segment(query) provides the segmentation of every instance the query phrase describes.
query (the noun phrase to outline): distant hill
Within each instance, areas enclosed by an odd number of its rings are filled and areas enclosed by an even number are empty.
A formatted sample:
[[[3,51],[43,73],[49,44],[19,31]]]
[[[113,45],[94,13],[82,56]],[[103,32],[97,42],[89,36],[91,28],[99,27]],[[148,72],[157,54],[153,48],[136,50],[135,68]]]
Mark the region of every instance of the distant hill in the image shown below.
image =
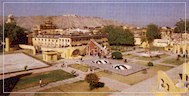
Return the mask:
[[[15,20],[18,25],[27,29],[31,29],[33,26],[38,25],[44,23],[44,21],[49,20],[47,19],[51,19],[51,20],[53,23],[54,24],[59,28],[65,28],[74,27],[78,27],[80,28],[84,26],[90,27],[94,27],[98,26],[107,25],[124,26],[134,26],[132,25],[126,24],[113,20],[107,20],[97,17],[85,17],[73,15],[62,15],[60,16],[36,16],[20,17],[15,17]],[[1,26],[3,22],[3,18],[1,15],[0,20],[0,24]],[[7,17],[5,17],[5,22],[7,21]]]

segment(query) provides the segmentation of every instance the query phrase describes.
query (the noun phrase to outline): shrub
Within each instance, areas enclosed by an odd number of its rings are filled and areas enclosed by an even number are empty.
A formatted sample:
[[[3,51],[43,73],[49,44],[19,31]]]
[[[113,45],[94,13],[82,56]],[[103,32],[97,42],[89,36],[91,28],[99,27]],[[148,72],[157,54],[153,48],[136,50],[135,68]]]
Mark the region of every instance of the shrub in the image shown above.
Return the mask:
[[[154,65],[153,62],[148,62],[148,66],[153,66]]]
[[[90,73],[86,75],[85,79],[88,83],[92,84],[90,83],[96,83],[100,80],[99,79],[97,75],[93,73]]]
[[[115,59],[122,59],[122,53],[120,52],[113,52],[112,54],[112,58]]]
[[[92,90],[96,88],[104,87],[105,84],[102,82],[98,82],[94,83],[90,83],[90,90]]]

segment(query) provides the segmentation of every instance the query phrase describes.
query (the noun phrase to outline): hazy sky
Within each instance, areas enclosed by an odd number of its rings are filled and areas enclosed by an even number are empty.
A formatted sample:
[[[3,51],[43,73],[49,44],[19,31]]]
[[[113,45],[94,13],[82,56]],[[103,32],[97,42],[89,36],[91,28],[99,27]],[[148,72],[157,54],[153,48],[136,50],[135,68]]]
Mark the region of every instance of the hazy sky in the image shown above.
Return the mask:
[[[185,19],[185,4],[183,3],[117,3],[120,2],[129,2],[127,1],[134,2],[185,2],[189,5],[189,0],[93,0],[95,2],[91,3],[86,3],[87,2],[91,2],[92,0],[79,0],[71,1],[76,2],[82,2],[84,1],[85,3],[73,3],[72,4],[70,0],[67,0],[71,3],[5,3],[4,12],[5,16],[6,16],[11,13],[15,16],[35,16],[39,15],[46,16],[53,16],[67,14],[75,14],[80,16],[84,16],[99,17],[106,19],[111,19],[116,20],[120,22],[131,24],[133,24],[137,26],[145,26],[150,23],[158,24],[160,26],[174,26],[175,23],[181,18]],[[65,2],[66,0],[0,0],[2,6],[2,2],[8,2],[12,1],[17,2],[19,1],[24,2],[40,2],[38,1],[45,2],[51,2],[58,1]],[[2,16],[3,12],[2,9],[3,5],[0,9],[0,15]],[[189,16],[189,10],[187,10],[187,19]],[[114,2],[118,2],[116,3],[106,3],[111,1]],[[187,4],[187,9],[189,9],[188,5]],[[104,3],[99,3],[99,2],[103,2]]]

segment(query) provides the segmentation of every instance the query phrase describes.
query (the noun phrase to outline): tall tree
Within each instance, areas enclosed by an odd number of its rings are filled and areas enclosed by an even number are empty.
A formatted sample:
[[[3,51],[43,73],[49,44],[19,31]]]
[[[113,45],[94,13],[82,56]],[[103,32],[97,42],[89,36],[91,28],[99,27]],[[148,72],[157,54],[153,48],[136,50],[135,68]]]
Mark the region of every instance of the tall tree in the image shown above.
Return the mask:
[[[154,24],[151,24],[147,25],[147,30],[146,37],[149,43],[153,42],[154,39],[160,39],[161,38],[161,34],[158,26]]]
[[[110,45],[134,45],[134,35],[128,30],[122,30],[124,29],[120,27],[110,26],[106,26],[99,32],[101,32],[108,35],[108,41]]]
[[[179,33],[184,33],[185,31],[185,21],[183,19],[179,19],[181,20],[179,21],[175,24],[175,27],[174,32]],[[186,32],[189,32],[189,20],[186,20]]]
[[[141,36],[141,41],[142,43],[147,41],[147,40],[146,36]]]
[[[9,37],[10,39],[10,43],[13,45],[23,43],[25,43],[26,39],[25,29],[19,26],[18,26],[14,23],[6,23],[4,26],[4,37]],[[3,36],[2,38],[3,34],[3,30],[2,25],[0,29],[1,40],[3,40]]]
[[[110,26],[105,26],[105,27],[99,30],[100,35],[101,34],[105,34],[108,35],[109,33],[114,31],[114,26],[112,25],[108,25]]]

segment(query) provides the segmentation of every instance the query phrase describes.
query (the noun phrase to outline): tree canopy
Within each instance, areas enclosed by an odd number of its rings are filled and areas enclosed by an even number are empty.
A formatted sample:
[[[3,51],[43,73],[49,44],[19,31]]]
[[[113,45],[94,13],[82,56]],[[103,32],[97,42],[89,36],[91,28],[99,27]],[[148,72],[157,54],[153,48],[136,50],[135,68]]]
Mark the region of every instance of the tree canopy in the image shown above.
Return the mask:
[[[154,39],[160,39],[161,38],[161,34],[158,26],[154,24],[151,24],[147,25],[147,30],[146,37],[149,43],[153,42]]]
[[[10,43],[13,45],[18,44],[25,43],[26,39],[25,29],[21,27],[16,25],[15,23],[8,23],[4,24],[4,37],[9,37],[10,39]],[[0,34],[1,38],[0,39],[3,40],[3,26],[1,26],[0,30]]]
[[[185,31],[185,21],[183,19],[179,19],[181,20],[179,21],[175,24],[175,27],[174,32],[179,33],[184,33]],[[189,20],[186,20],[186,32],[189,32]]]
[[[99,31],[103,34],[107,34],[108,36],[108,41],[110,45],[134,45],[134,35],[128,30],[123,30],[123,28],[121,27],[109,26],[105,26],[104,28]]]
[[[147,41],[147,40],[146,36],[141,36],[141,41],[142,43]]]

